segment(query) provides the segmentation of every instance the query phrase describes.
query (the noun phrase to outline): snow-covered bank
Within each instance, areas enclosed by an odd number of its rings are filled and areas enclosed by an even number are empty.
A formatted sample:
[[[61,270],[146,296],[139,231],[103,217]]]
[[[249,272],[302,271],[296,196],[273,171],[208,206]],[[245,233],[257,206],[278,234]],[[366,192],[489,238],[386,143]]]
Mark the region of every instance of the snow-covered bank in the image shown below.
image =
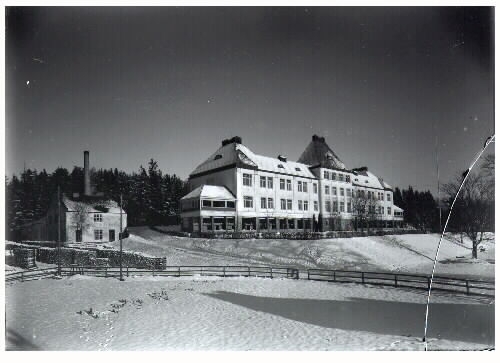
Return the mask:
[[[172,236],[160,233],[144,227],[130,228],[131,233],[130,238],[124,240],[124,249],[142,252],[155,256],[167,256],[167,265],[196,265],[247,264],[283,265],[294,266],[302,269],[313,268],[340,269],[374,271],[388,271],[430,274],[436,249],[439,241],[439,235],[435,234],[359,237],[316,240],[275,240],[253,239],[240,240],[202,239]],[[494,278],[494,241],[485,242],[486,252],[479,252],[479,259],[474,261],[463,257],[472,255],[467,243],[463,246],[445,238],[441,246],[436,273],[442,275],[466,276],[477,278]],[[117,247],[119,242],[113,242],[113,246]]]
[[[410,291],[387,288],[332,284],[322,282],[249,278],[181,278],[147,277],[128,278],[124,283],[114,279],[74,276],[69,278],[32,281],[8,286],[6,290],[7,348],[23,346],[33,349],[64,350],[323,350],[423,350],[422,340],[426,294],[421,291]],[[429,325],[429,349],[481,349],[494,345],[493,317],[495,305],[489,305],[484,299],[434,294]]]

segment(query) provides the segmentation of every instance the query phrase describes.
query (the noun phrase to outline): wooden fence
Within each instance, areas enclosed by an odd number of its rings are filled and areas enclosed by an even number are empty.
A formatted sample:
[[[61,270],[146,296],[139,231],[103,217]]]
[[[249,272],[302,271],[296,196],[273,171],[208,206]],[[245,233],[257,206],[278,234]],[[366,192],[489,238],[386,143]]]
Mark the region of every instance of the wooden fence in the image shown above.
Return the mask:
[[[36,280],[38,279],[45,278],[53,276],[57,274],[57,268],[47,268],[45,269],[39,269],[17,272],[6,274],[5,278],[5,282],[22,281]]]
[[[341,270],[331,270],[311,269],[306,271],[308,280],[344,283],[356,283],[420,289],[428,290],[431,282],[430,276],[414,274],[402,274],[378,272],[349,271]],[[469,295],[494,296],[495,285],[494,281],[467,279],[461,279],[449,277],[435,276],[432,282],[432,290],[447,291],[462,293]]]
[[[157,276],[171,276],[176,277],[200,275],[201,276],[234,277],[242,276],[246,277],[283,278],[299,279],[299,270],[295,268],[285,267],[253,266],[167,266],[163,269],[138,269],[124,266],[122,270],[123,276],[142,276],[146,275]],[[76,274],[107,277],[118,277],[121,270],[117,267],[78,266],[74,265],[72,266],[65,266],[61,268],[62,275],[72,275]]]
[[[250,277],[299,279],[299,270],[291,267],[249,266],[168,266],[163,270],[149,269],[138,269],[124,266],[122,271],[124,277],[135,276],[165,276],[180,277],[185,276]],[[307,274],[307,280],[344,283],[355,283],[429,290],[430,276],[414,274],[401,274],[397,273],[312,269],[308,269]],[[461,279],[449,277],[435,276],[432,285],[433,290],[463,293],[469,295],[494,296],[495,285],[493,281],[473,279]],[[119,277],[120,271],[119,267],[97,266],[85,266],[74,265],[61,267],[61,275],[66,276],[77,274],[104,277]],[[18,272],[6,274],[6,282],[17,281],[26,281],[49,277],[57,274],[57,268],[35,270]]]

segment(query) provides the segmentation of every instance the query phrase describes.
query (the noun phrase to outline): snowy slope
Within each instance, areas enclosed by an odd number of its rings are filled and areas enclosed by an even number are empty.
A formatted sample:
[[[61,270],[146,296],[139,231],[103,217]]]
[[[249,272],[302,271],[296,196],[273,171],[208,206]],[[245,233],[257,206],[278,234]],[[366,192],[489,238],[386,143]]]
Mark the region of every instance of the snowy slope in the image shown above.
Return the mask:
[[[432,270],[433,260],[439,239],[437,235],[429,234],[347,238],[315,240],[269,240],[257,239],[235,240],[189,238],[172,236],[154,231],[148,228],[131,228],[130,238],[124,240],[124,249],[143,252],[155,256],[166,256],[168,265],[206,265],[257,264],[293,266],[303,269],[312,268],[407,272],[430,274]],[[486,252],[480,252],[478,262],[467,259],[457,259],[456,256],[471,256],[471,250],[445,239],[441,246],[436,273],[489,278],[494,278],[494,264],[488,262],[484,256],[494,254],[494,243],[489,242],[490,246]],[[118,248],[118,242],[113,242],[113,246]]]

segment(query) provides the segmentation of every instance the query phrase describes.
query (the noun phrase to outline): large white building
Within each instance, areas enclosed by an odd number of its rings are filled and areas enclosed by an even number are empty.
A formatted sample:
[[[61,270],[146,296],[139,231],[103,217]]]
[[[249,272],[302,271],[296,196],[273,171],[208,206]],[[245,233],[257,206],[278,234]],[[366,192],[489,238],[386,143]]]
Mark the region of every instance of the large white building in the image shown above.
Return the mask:
[[[300,157],[298,162],[289,161],[283,156],[269,157],[256,154],[243,144],[239,136],[223,141],[221,147],[190,174],[189,181],[191,192],[181,199],[181,208],[182,230],[190,232],[207,232],[253,230],[274,232],[303,230],[310,231],[352,230],[369,222],[373,227],[394,227],[402,224],[402,210],[393,204],[392,187],[364,168],[348,170],[345,166],[325,142],[324,138],[314,135],[311,142]],[[361,213],[359,204],[366,205],[366,210],[374,213]]]

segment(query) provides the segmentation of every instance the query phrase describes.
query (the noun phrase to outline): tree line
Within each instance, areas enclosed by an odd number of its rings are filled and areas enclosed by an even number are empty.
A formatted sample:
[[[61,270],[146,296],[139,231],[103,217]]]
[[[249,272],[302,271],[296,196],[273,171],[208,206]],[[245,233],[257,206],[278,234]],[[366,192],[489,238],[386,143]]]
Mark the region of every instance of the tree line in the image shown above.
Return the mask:
[[[146,225],[161,225],[171,221],[175,222],[180,211],[180,198],[188,192],[188,187],[187,183],[174,174],[163,174],[156,161],[151,159],[146,168],[141,165],[137,172],[127,173],[117,169],[91,169],[91,179],[92,189],[96,192],[102,192],[107,198],[117,201],[123,196],[124,208],[128,215],[128,222],[129,226]],[[57,196],[57,187],[70,198],[75,193],[83,194],[84,186],[84,175],[83,168],[75,166],[70,173],[66,168],[59,167],[50,174],[45,170],[40,171],[29,169],[24,170],[19,176],[15,175],[6,179],[6,234],[8,239],[15,239],[23,225],[37,220],[45,216],[51,200]]]

